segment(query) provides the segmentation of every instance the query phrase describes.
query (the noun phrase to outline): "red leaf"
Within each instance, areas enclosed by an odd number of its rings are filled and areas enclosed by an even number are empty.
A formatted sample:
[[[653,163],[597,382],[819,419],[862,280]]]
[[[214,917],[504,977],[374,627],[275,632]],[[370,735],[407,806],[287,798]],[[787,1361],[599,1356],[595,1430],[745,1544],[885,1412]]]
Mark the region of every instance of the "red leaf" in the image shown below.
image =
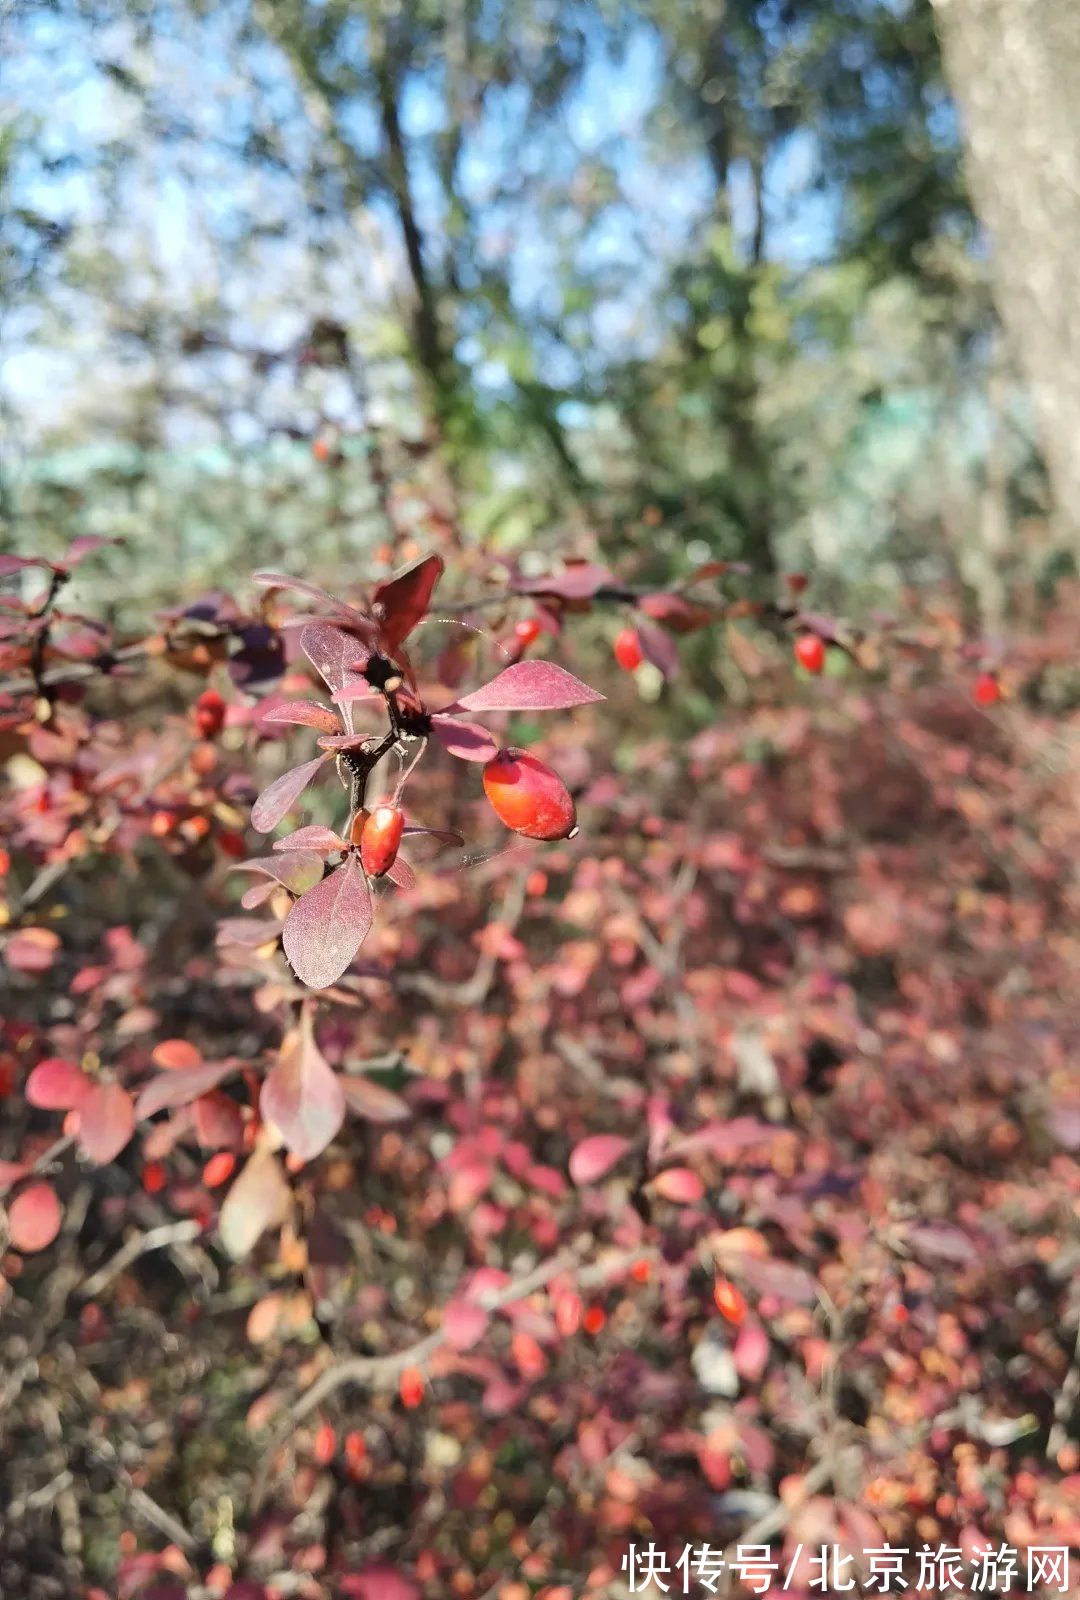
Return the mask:
[[[208,1150],[238,1148],[242,1142],[244,1131],[244,1122],[239,1108],[235,1101],[218,1088],[198,1097],[194,1104],[194,1123],[196,1136],[201,1147]]]
[[[73,539],[67,549],[61,563],[63,567],[70,570],[79,564],[88,556],[107,546],[115,546],[123,542],[120,538],[97,535],[82,535]]]
[[[547,595],[570,600],[591,598],[600,589],[614,581],[609,569],[589,563],[569,563],[563,573],[550,577],[532,580],[519,580],[513,586],[519,593]]]
[[[470,1349],[482,1336],[488,1324],[490,1314],[481,1307],[462,1298],[447,1303],[443,1313],[443,1332],[447,1343],[454,1349],[460,1352]]]
[[[321,856],[314,852],[297,849],[266,857],[249,859],[229,869],[233,871],[254,871],[280,884],[296,895],[300,895],[322,878],[323,864]],[[245,894],[243,904],[248,905],[248,898]]]
[[[412,869],[406,861],[399,856],[387,870],[386,877],[402,890],[410,890],[416,887],[416,879]]]
[[[337,981],[350,964],[371,927],[373,911],[369,886],[354,857],[350,855],[341,865],[297,900],[286,918],[283,929],[283,945],[286,956],[300,980],[312,988],[325,988]]]
[[[670,681],[677,676],[679,665],[679,655],[673,640],[664,630],[646,621],[639,621],[637,628],[637,635],[646,658],[661,672],[665,679]]]
[[[265,723],[274,723],[311,726],[329,734],[339,732],[341,725],[340,717],[334,712],[315,703],[303,701],[281,703],[264,712],[261,720]]]
[[[8,1210],[9,1237],[12,1247],[25,1253],[40,1251],[53,1242],[60,1229],[63,1214],[61,1205],[53,1187],[48,1182],[38,1182],[23,1190],[12,1202]]]
[[[151,1058],[155,1065],[168,1070],[189,1070],[200,1065],[202,1061],[201,1051],[187,1040],[176,1038],[159,1042],[152,1051]]]
[[[669,1168],[657,1175],[653,1182],[652,1188],[664,1198],[678,1204],[692,1204],[700,1200],[704,1194],[704,1186],[697,1174],[690,1168]]]
[[[631,1147],[630,1140],[614,1135],[597,1135],[587,1138],[576,1146],[570,1156],[569,1165],[570,1176],[577,1185],[582,1186],[593,1183],[606,1174],[626,1153]]]
[[[5,961],[11,969],[29,975],[40,975],[52,967],[60,948],[60,939],[53,930],[37,927],[29,927],[17,931],[8,941],[4,950]]]
[[[555,710],[601,701],[604,697],[554,663],[540,660],[528,660],[511,665],[486,685],[459,700],[458,706],[474,711]]]
[[[445,567],[441,557],[432,553],[376,587],[372,597],[373,610],[378,618],[382,649],[392,655],[428,610],[432,594]]]
[[[294,850],[309,850],[324,854],[345,850],[347,846],[346,842],[330,829],[320,825],[308,825],[300,828],[284,837],[273,842],[272,849],[277,852],[286,852]]]
[[[339,1580],[339,1587],[348,1600],[419,1600],[421,1590],[414,1581],[389,1565],[379,1563],[366,1568],[360,1573]]]
[[[638,601],[638,608],[646,616],[657,622],[661,622],[674,631],[683,634],[692,632],[712,622],[720,613],[718,609],[689,601],[680,596],[662,592],[642,596]]]
[[[259,832],[269,832],[285,816],[328,758],[324,755],[287,771],[267,787],[260,795],[252,808],[251,818],[252,826]]]
[[[94,1085],[93,1081],[74,1063],[62,1058],[47,1058],[34,1067],[26,1083],[25,1094],[29,1104],[39,1109],[56,1110],[67,1110],[81,1106]]]
[[[362,687],[365,693],[370,693],[370,686],[360,673],[350,669],[362,653],[355,638],[340,628],[324,623],[307,623],[300,635],[300,647],[332,691],[341,691],[346,685]]]
[[[356,610],[315,585],[284,574],[264,570],[254,573],[252,581],[261,586],[291,591],[315,600],[324,607],[337,619],[361,636],[373,639],[374,630],[369,620]]]
[[[85,1154],[97,1164],[103,1165],[113,1161],[129,1142],[135,1130],[135,1114],[131,1095],[120,1085],[114,1082],[96,1084],[80,1106],[78,1113],[78,1141]]]
[[[363,1076],[342,1076],[339,1081],[349,1109],[360,1116],[376,1122],[387,1123],[403,1120],[410,1115],[409,1106],[399,1095]]]
[[[172,1070],[150,1080],[140,1091],[135,1106],[135,1113],[139,1121],[148,1118],[160,1111],[186,1105],[217,1087],[220,1082],[238,1069],[234,1061],[203,1063],[193,1068]]]
[[[770,1351],[769,1341],[760,1323],[755,1320],[746,1322],[740,1330],[733,1349],[732,1356],[736,1370],[741,1377],[750,1382],[758,1382],[763,1374],[768,1362]]]
[[[248,1255],[265,1230],[281,1225],[288,1216],[291,1203],[291,1193],[276,1157],[267,1149],[258,1147],[232,1186],[223,1204],[219,1218],[219,1230],[224,1247],[235,1260]]]
[[[312,1159],[323,1151],[339,1130],[345,1115],[345,1097],[341,1082],[320,1052],[313,1037],[310,1022],[305,1015],[300,1027],[289,1032],[283,1041],[277,1062],[264,1080],[260,1097],[260,1110],[263,1117],[277,1128],[289,1150],[306,1161]]]
[[[488,762],[497,752],[498,744],[488,730],[474,723],[435,713],[431,719],[431,731],[449,753],[462,760]]]

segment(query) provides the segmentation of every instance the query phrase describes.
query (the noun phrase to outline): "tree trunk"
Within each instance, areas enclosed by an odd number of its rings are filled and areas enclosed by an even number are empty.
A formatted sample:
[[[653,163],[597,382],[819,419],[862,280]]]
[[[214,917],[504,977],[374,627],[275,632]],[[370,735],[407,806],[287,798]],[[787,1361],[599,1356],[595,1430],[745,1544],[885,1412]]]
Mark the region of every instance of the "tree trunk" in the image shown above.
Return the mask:
[[[961,110],[971,188],[976,209],[990,236],[997,301],[1009,341],[1029,386],[1061,535],[1080,556],[1080,318],[1077,307],[1077,264],[1080,259],[1080,0],[934,0],[947,74]]]

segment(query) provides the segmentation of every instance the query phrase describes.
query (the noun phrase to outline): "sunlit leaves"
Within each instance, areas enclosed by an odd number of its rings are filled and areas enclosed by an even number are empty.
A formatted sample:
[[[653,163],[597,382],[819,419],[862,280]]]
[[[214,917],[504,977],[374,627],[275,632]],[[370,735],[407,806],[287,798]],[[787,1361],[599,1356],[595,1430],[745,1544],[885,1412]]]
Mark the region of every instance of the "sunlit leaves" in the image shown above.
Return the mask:
[[[299,979],[311,988],[320,989],[335,983],[347,969],[371,927],[373,915],[371,895],[366,879],[354,856],[350,855],[344,862],[296,901],[286,917],[282,937],[285,954]]]
[[[281,1226],[288,1216],[291,1206],[291,1194],[278,1157],[263,1145],[258,1145],[228,1192],[219,1216],[219,1232],[223,1246],[234,1259],[240,1260],[249,1254],[265,1231]]]
[[[276,1127],[290,1151],[307,1161],[321,1153],[337,1133],[344,1119],[346,1104],[341,1082],[318,1049],[306,1012],[303,1022],[285,1036],[276,1062],[264,1080],[260,1097],[260,1110],[264,1119]]]

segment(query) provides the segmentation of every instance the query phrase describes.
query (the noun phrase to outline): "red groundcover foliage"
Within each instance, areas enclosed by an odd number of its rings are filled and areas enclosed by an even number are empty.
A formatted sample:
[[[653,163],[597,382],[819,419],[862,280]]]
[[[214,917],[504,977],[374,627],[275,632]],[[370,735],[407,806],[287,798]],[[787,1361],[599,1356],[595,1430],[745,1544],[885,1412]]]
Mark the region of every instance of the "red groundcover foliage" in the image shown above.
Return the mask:
[[[633,1552],[648,1550],[657,1593],[821,1593],[820,1550],[836,1551],[838,1589],[882,1546],[939,1551],[967,1581],[987,1546],[1029,1555],[1080,1541],[1076,1233],[1080,1213],[1076,770],[1068,610],[991,660],[941,607],[859,629],[801,607],[801,579],[763,600],[743,574],[713,565],[673,592],[644,592],[583,561],[545,578],[485,570],[473,599],[436,596],[442,562],[431,556],[347,602],[270,573],[258,601],[211,594],[135,641],[62,608],[67,577],[92,540],[56,564],[0,558],[11,585],[0,641],[4,798],[3,1240],[1,1593],[121,1600],[594,1596],[634,1592]],[[679,723],[679,635],[707,633],[728,665],[728,700],[695,732]],[[614,662],[576,676],[577,627],[609,627]],[[635,741],[636,675],[652,669],[670,685]]]

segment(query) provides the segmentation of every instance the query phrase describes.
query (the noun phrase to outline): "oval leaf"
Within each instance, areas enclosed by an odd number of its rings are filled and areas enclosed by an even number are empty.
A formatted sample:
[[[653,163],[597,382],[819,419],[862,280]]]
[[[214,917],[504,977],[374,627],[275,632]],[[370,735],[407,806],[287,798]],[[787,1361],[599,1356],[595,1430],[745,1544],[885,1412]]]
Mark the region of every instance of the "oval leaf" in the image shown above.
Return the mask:
[[[467,1300],[457,1299],[447,1304],[444,1310],[442,1326],[446,1342],[455,1350],[462,1352],[474,1346],[483,1335],[489,1320],[489,1313],[480,1306]]]
[[[29,1104],[39,1109],[54,1110],[67,1110],[80,1107],[93,1087],[93,1082],[76,1063],[60,1058],[48,1058],[35,1065],[26,1083],[25,1094]]]
[[[477,724],[436,713],[431,719],[431,731],[447,751],[459,759],[485,763],[494,757],[498,749],[497,742],[488,730]]]
[[[24,1253],[32,1253],[46,1248],[56,1237],[60,1229],[63,1214],[61,1205],[53,1187],[48,1182],[38,1182],[23,1190],[11,1203],[8,1214],[9,1237],[12,1247]]]
[[[287,771],[267,787],[260,795],[252,808],[251,821],[257,831],[268,832],[285,816],[328,758],[322,756]]]
[[[131,1095],[119,1083],[97,1083],[79,1108],[78,1143],[86,1155],[98,1165],[108,1164],[125,1148],[134,1133],[135,1125],[134,1107]]]
[[[299,1029],[290,1030],[283,1041],[277,1062],[264,1080],[260,1097],[260,1110],[263,1118],[277,1128],[290,1151],[304,1160],[312,1159],[323,1151],[339,1130],[345,1115],[345,1096],[340,1081],[317,1047],[309,1024],[305,1022]]]
[[[302,827],[286,836],[273,842],[272,849],[276,852],[287,852],[295,850],[314,851],[323,855],[348,848],[346,842],[330,829],[320,825],[310,825]]]
[[[372,597],[373,607],[379,619],[380,640],[384,650],[392,655],[426,613],[435,587],[444,569],[442,558],[432,553],[376,587]]]
[[[228,1253],[237,1260],[247,1256],[266,1230],[280,1226],[288,1217],[291,1201],[290,1190],[277,1159],[268,1149],[258,1147],[232,1186],[222,1206],[219,1219],[219,1229],[222,1242]]]
[[[298,978],[311,988],[324,988],[336,982],[348,967],[371,927],[373,912],[370,890],[366,879],[352,855],[340,866],[296,901],[285,920],[282,937],[285,954]]]
[[[189,1070],[202,1064],[202,1056],[198,1048],[185,1039],[175,1038],[159,1042],[152,1051],[151,1059],[158,1067],[172,1071],[181,1070]]]
[[[704,1195],[704,1186],[698,1175],[691,1168],[669,1168],[657,1175],[652,1186],[655,1192],[670,1201],[680,1204],[689,1204],[698,1202]]]
[[[336,713],[313,702],[300,701],[282,703],[262,713],[262,721],[266,723],[276,723],[314,727],[325,733],[336,733],[340,728],[340,719]]]
[[[554,663],[540,660],[518,662],[508,667],[489,683],[459,700],[458,706],[476,711],[556,710],[604,700],[603,696]]]
[[[410,1114],[408,1105],[399,1095],[363,1076],[343,1076],[339,1081],[349,1109],[360,1116],[376,1122],[387,1123],[403,1120]]]
[[[228,1062],[202,1063],[193,1068],[170,1071],[149,1081],[140,1091],[135,1106],[135,1114],[141,1121],[165,1109],[174,1109],[188,1104],[217,1087],[222,1080],[237,1069],[236,1063]]]
[[[609,1171],[631,1147],[630,1141],[622,1137],[613,1135],[596,1135],[586,1139],[576,1146],[570,1157],[569,1170],[574,1183],[581,1186],[595,1182]]]

